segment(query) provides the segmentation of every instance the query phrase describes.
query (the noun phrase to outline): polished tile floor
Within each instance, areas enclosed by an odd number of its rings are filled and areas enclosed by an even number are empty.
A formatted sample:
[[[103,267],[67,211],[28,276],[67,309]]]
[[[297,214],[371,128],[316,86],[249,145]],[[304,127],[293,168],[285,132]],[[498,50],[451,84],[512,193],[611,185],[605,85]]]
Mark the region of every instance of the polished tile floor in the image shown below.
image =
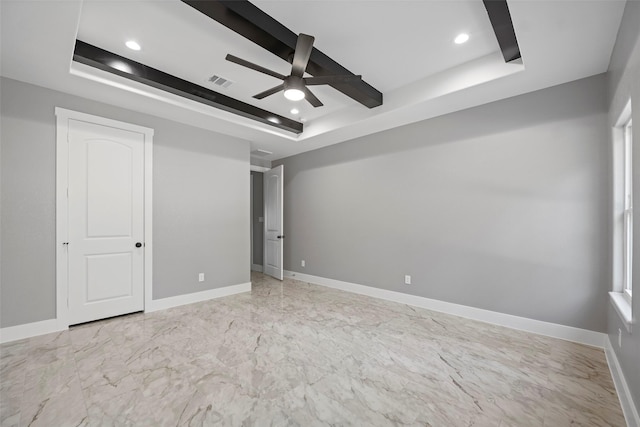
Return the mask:
[[[625,426],[624,419],[602,350],[286,279],[283,283],[254,273],[252,292],[149,314],[136,314],[75,327],[64,332],[1,345],[1,426],[44,426],[113,425],[152,426],[199,425],[258,426],[385,426],[404,425],[427,426]]]

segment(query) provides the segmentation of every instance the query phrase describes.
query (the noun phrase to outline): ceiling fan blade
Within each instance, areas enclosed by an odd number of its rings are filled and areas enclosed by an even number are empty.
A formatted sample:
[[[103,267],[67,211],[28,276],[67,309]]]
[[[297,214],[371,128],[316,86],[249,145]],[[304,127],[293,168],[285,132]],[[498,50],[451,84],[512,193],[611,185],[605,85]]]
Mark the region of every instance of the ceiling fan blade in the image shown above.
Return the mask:
[[[262,92],[253,96],[253,98],[260,99],[262,99],[266,97],[276,93],[283,90],[284,88],[284,84],[282,84]]]
[[[284,80],[285,76],[261,66],[242,59],[228,53],[225,58],[226,60],[237,64],[271,76],[279,79]]]
[[[323,76],[303,78],[305,85],[321,85],[337,83],[348,83],[356,81],[360,81],[363,77],[360,75],[346,75],[342,76],[334,75],[329,76]]]
[[[305,94],[305,99],[314,107],[319,107],[323,106],[323,104],[309,89],[305,87],[303,91]]]
[[[291,75],[293,76],[302,77],[306,69],[313,47],[314,37],[301,33],[298,36],[292,64],[292,70]]]

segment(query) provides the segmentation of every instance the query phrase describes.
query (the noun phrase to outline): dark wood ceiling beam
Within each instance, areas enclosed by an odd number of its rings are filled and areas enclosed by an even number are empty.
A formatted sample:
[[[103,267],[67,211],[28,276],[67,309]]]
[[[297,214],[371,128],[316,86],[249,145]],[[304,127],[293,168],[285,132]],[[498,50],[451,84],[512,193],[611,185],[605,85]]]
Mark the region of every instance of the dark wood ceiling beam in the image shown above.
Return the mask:
[[[492,26],[506,63],[521,58],[521,55],[515,32],[506,0],[482,0],[487,11]]]
[[[254,120],[297,134],[303,132],[303,124],[235,99],[137,62],[102,49],[79,40],[76,40],[73,60],[165,91]]]
[[[233,0],[229,1],[215,0],[181,0],[185,3],[207,16],[267,50],[286,61],[291,62],[298,35],[267,14],[247,0]],[[332,87],[369,108],[373,108],[383,104],[383,94],[364,81],[361,80],[347,83],[337,83],[331,84]],[[345,75],[354,75],[353,73],[314,47],[307,68],[307,72],[314,76]]]

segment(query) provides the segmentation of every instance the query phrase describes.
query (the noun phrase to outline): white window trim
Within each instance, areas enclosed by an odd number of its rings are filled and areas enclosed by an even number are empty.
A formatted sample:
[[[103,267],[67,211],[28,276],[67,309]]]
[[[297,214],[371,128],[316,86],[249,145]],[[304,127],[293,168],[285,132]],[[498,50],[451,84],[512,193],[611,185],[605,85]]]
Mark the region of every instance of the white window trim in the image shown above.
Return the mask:
[[[625,249],[626,242],[625,225],[628,215],[632,215],[633,206],[627,206],[625,190],[625,181],[625,145],[627,126],[631,119],[631,99],[623,109],[613,129],[614,177],[613,181],[614,187],[614,205],[613,210],[615,222],[614,221],[613,258],[614,262],[613,288],[609,294],[611,302],[615,308],[628,332],[631,332],[633,321],[632,304],[632,291],[626,287],[626,280],[627,274],[626,270]],[[633,281],[633,271],[631,277]]]
[[[623,276],[622,294],[629,299],[631,305],[631,301],[633,278],[633,179],[633,149],[631,127],[632,129],[632,118],[623,116],[625,120],[621,128],[621,135],[623,144],[624,156],[624,215],[623,222],[624,244],[623,252],[625,268]],[[630,110],[628,114],[630,117]]]
[[[632,313],[632,307],[629,301],[625,297],[624,293],[620,292],[609,292],[611,302],[621,319],[628,333],[632,333],[632,326],[634,323]]]

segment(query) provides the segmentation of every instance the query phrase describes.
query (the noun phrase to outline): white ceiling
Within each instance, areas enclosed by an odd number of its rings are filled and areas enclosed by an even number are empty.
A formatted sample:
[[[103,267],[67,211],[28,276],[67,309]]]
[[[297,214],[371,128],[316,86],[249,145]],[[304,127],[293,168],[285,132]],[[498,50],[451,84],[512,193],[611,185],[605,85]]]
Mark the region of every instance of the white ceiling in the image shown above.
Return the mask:
[[[97,0],[46,0],[42,1],[2,0],[1,4],[1,75],[250,140],[252,149],[264,149],[275,153],[265,159],[273,160],[435,116],[604,72],[607,68],[625,3],[617,0],[510,0],[509,5],[524,64],[505,64],[481,0],[452,1],[410,0],[277,0],[253,0],[256,5],[294,31],[314,35],[316,47],[384,93],[384,105],[370,110],[328,86],[315,86],[311,89],[325,105],[315,109],[304,101],[293,103],[279,93],[258,101],[251,96],[278,84],[278,80],[223,60],[227,52],[287,75],[291,65],[178,0],[147,1]],[[304,133],[296,135],[70,61],[76,38],[281,115],[306,121]],[[229,89],[219,89],[206,80],[215,74],[235,82]],[[470,42],[456,46],[452,39],[460,32],[470,33]],[[140,52],[130,51],[123,42],[133,38],[143,46]],[[295,116],[289,112],[294,105],[301,111]]]

